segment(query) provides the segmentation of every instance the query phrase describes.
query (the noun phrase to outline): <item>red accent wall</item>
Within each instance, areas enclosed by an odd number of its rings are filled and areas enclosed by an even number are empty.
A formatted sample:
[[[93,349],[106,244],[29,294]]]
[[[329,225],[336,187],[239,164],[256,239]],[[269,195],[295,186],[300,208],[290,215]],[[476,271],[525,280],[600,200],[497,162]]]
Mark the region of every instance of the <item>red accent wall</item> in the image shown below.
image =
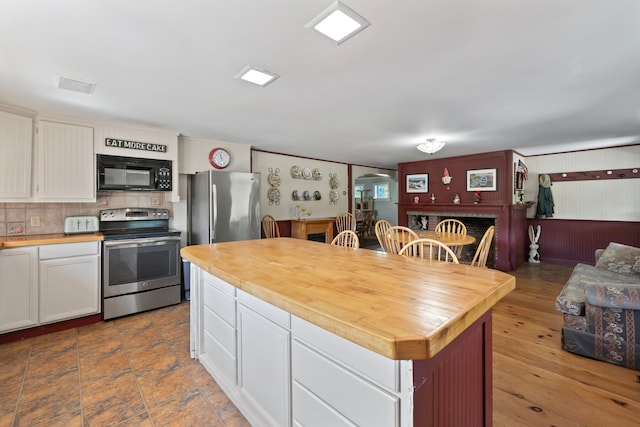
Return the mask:
[[[466,191],[466,176],[468,170],[487,169],[497,169],[497,191],[483,191],[481,204],[491,205],[512,204],[513,178],[513,150],[502,151],[432,160],[425,160],[398,164],[399,178],[399,203],[413,203],[414,196],[420,196],[420,203],[430,203],[430,197],[432,193],[436,196],[436,204],[445,203],[453,203],[453,199],[456,193],[460,194],[462,204],[473,204],[473,191]],[[406,193],[406,175],[411,174],[422,174],[429,173],[429,184],[428,193]],[[452,179],[449,185],[442,184],[441,180],[446,166]]]
[[[474,212],[492,215],[496,218],[496,254],[495,267],[503,271],[512,271],[525,261],[528,251],[526,212],[527,205],[513,205],[513,151],[507,150],[466,156],[403,163],[399,163],[399,191],[398,224],[407,226],[407,211],[445,212],[459,214]],[[473,204],[473,191],[466,191],[466,180],[467,170],[496,169],[497,176],[496,191],[483,191],[481,195],[482,199],[479,204]],[[406,176],[410,174],[429,174],[428,193],[406,193]],[[441,181],[445,166],[453,180],[449,185],[444,185]],[[457,192],[461,198],[461,204],[454,204],[452,200]],[[436,197],[435,204],[430,201],[431,193]],[[419,196],[419,203],[414,203],[414,196]]]
[[[561,264],[572,264],[580,263],[593,265],[595,261],[594,256],[595,249],[604,248],[611,242],[615,242],[640,248],[640,222],[577,220],[553,219],[527,219],[527,225],[541,226],[541,233],[538,243],[539,247],[540,261]],[[525,249],[528,256],[530,242],[527,236]]]

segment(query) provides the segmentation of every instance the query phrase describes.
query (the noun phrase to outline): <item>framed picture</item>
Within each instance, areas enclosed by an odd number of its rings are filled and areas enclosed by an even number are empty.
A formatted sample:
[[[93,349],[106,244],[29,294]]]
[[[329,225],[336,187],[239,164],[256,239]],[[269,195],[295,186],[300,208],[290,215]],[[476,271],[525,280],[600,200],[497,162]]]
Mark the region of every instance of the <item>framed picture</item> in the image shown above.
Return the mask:
[[[467,170],[467,191],[497,191],[496,183],[497,181],[497,169],[481,169],[479,170]]]
[[[407,175],[406,180],[406,193],[424,193],[428,192],[428,174],[415,174]]]

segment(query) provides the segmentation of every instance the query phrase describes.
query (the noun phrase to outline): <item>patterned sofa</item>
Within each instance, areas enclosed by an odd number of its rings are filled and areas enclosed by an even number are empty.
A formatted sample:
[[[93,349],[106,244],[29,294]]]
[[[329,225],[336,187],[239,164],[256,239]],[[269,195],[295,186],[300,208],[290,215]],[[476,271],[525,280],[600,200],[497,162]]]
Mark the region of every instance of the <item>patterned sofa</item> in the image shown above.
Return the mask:
[[[596,250],[596,266],[577,264],[572,273],[556,300],[556,309],[564,314],[564,322],[562,338],[564,349],[577,354],[638,370],[640,370],[640,248],[628,246],[611,242],[606,249]]]

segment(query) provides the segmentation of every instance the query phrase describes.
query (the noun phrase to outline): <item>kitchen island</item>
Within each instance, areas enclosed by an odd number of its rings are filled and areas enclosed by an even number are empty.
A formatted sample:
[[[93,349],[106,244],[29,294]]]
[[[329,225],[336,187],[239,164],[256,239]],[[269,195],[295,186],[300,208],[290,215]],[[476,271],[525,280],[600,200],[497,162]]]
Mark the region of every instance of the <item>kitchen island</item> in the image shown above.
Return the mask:
[[[289,238],[278,238],[185,247],[180,254],[191,263],[191,355],[199,360],[253,425],[344,425],[417,426],[442,424],[455,425],[491,425],[491,307],[515,287],[515,277],[499,271],[447,263],[431,262],[362,249],[354,249]]]

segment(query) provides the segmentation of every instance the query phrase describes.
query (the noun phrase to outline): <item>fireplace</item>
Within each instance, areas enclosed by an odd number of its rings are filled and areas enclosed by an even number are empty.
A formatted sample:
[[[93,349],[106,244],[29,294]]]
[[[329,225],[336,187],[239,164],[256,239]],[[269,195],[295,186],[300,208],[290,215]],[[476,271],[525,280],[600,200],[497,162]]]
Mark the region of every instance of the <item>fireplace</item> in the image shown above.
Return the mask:
[[[441,221],[445,219],[457,219],[464,223],[467,228],[467,234],[476,237],[476,243],[469,245],[464,245],[460,259],[468,263],[472,260],[478,245],[486,230],[492,225],[497,227],[497,218],[493,214],[471,213],[437,212],[421,211],[407,211],[407,223],[408,227],[414,230],[434,230],[436,225]],[[490,250],[487,261],[487,267],[491,268],[495,268],[496,264],[497,250],[497,245],[493,244]]]

